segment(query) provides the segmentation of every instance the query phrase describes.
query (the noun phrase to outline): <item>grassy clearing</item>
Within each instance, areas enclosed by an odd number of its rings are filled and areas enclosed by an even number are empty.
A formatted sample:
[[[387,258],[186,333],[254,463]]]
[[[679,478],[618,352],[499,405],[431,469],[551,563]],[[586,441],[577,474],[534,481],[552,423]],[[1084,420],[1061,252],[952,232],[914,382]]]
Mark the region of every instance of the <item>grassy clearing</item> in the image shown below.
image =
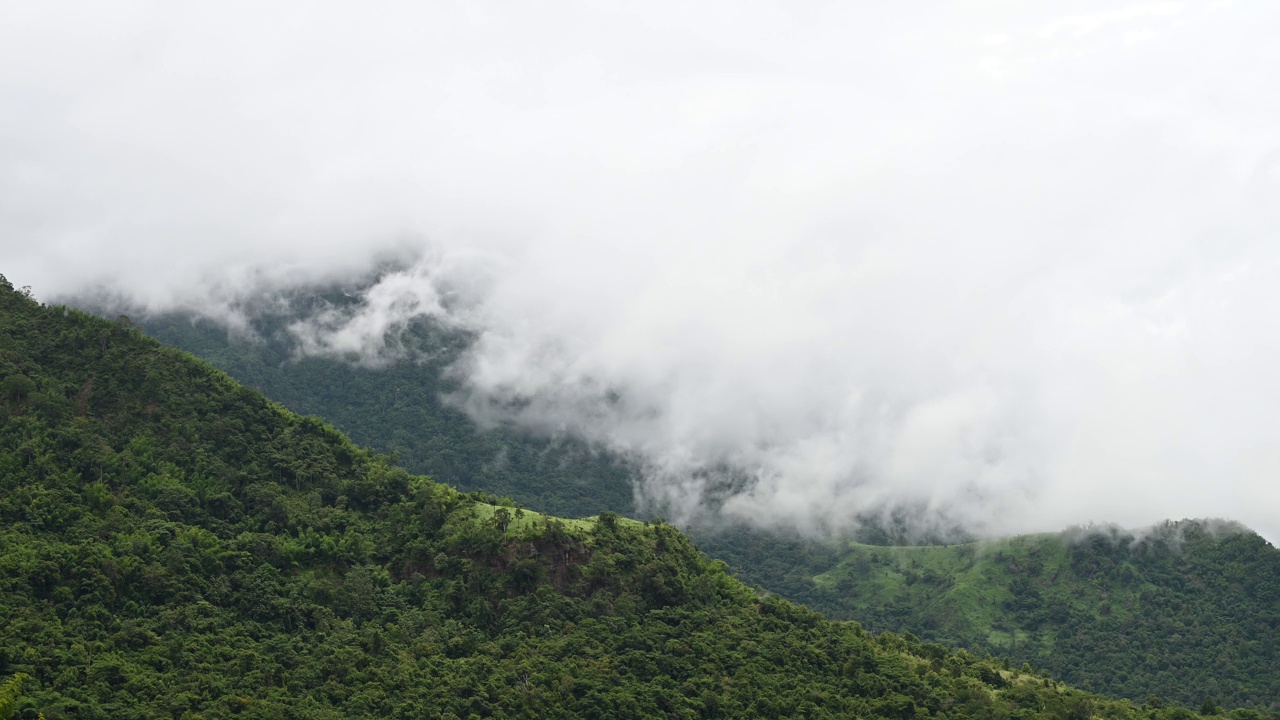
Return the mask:
[[[561,518],[522,508],[501,506],[485,503],[475,503],[473,507],[474,517],[479,522],[489,521],[500,508],[511,513],[511,519],[506,531],[508,535],[517,535],[553,521],[561,523],[568,531],[575,533],[588,533],[595,527],[599,520],[598,516],[574,519]],[[633,527],[639,527],[646,524],[640,521],[619,516],[617,520],[618,524]]]

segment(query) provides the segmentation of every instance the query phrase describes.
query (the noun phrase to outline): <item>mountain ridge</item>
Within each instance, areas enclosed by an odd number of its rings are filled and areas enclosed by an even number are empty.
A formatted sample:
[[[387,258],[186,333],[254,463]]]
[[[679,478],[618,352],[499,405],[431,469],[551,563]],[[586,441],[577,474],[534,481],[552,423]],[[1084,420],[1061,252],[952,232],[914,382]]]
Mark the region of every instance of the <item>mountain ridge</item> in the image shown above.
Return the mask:
[[[627,514],[634,510],[627,480],[634,467],[569,440],[535,438],[511,428],[483,432],[459,411],[439,402],[438,394],[452,389],[443,368],[465,347],[426,323],[406,330],[399,342],[427,359],[371,369],[333,359],[297,357],[279,331],[288,324],[288,310],[260,317],[255,345],[232,342],[224,328],[177,315],[141,319],[141,328],[205,355],[292,407],[331,418],[383,451],[396,453],[414,470],[455,478],[472,489],[493,484],[497,491],[535,509],[586,516],[605,510]],[[1153,694],[1192,704],[1211,694],[1226,702],[1266,707],[1276,703],[1276,688],[1245,692],[1240,679],[1267,678],[1274,651],[1229,641],[1231,628],[1205,636],[1209,650],[1188,655],[1212,658],[1252,653],[1248,672],[1232,663],[1219,668],[1207,659],[1196,664],[1169,658],[1167,667],[1149,671],[1159,682],[1149,683],[1123,652],[1102,663],[1099,658],[1065,658],[1021,643],[1026,631],[1011,611],[983,609],[974,621],[962,619],[976,607],[973,602],[943,601],[932,615],[903,605],[897,596],[873,607],[868,601],[883,595],[832,592],[842,572],[844,552],[839,545],[740,527],[689,527],[699,547],[728,562],[742,579],[838,618],[855,618],[876,628],[913,632],[929,640],[942,641],[1054,669],[1072,681],[1119,696],[1141,701]],[[882,546],[909,534],[890,525],[867,534]],[[997,605],[1008,599],[1006,572],[993,577],[988,593],[998,597]],[[1114,618],[1095,628],[1100,638],[1134,632],[1132,627],[1114,626]],[[331,299],[322,294],[304,303],[352,302],[353,295],[345,292]],[[1140,653],[1164,657],[1167,653],[1147,637]],[[905,585],[910,575],[894,572],[892,582],[923,590],[929,583]],[[1072,591],[1089,591],[1083,579],[1063,576]],[[1091,612],[1072,620],[1069,612],[1060,622],[1102,622]],[[942,622],[935,617],[944,611],[958,618]],[[1220,670],[1222,678],[1204,674],[1204,668]],[[1264,577],[1280,577],[1280,571],[1266,570]],[[853,586],[860,592],[873,584]]]
[[[785,599],[753,592],[666,523],[629,521],[606,511],[590,520],[565,521],[532,513],[498,497],[460,491],[402,470],[313,417],[298,416],[186,353],[162,346],[122,320],[108,322],[68,308],[40,306],[0,280],[0,679],[16,718],[62,718],[617,717],[860,717],[1193,718],[1186,708],[1137,706],[1069,688],[1038,673],[1008,669],[972,654],[889,633],[868,634],[855,623],[836,623]]]

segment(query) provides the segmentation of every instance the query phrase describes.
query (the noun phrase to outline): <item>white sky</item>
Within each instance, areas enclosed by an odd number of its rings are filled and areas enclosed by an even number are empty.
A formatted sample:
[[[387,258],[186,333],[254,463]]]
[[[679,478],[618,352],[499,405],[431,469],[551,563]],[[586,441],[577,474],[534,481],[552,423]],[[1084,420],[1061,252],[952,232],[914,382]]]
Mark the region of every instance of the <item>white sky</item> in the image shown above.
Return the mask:
[[[849,3],[385,3],[374,6],[330,3],[0,3],[0,272],[51,300],[98,286],[116,289],[151,307],[218,307],[249,287],[282,285],[359,270],[388,248],[429,246],[425,261],[381,288],[362,314],[340,328],[304,328],[316,352],[357,345],[376,355],[378,331],[409,313],[439,312],[433,295],[442,284],[468,293],[463,320],[486,332],[468,374],[476,408],[513,394],[534,399],[526,419],[645,454],[655,467],[643,493],[693,507],[700,498],[694,470],[726,462],[758,477],[757,489],[730,502],[730,511],[767,523],[838,527],[855,513],[912,500],[987,530],[1048,530],[1090,520],[1136,525],[1176,516],[1228,516],[1280,538],[1280,329],[1280,49],[1280,5],[1266,2],[896,2],[875,10]],[[608,409],[595,402],[606,389],[621,399]]]

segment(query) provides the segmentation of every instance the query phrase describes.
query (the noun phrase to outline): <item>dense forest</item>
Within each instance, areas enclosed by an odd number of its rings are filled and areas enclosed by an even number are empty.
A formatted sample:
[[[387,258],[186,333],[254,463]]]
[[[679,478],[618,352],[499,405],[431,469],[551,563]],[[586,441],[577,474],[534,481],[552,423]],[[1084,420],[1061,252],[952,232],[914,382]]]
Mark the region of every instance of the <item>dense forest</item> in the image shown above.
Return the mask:
[[[1152,697],[1197,704],[1209,697],[1233,705],[1276,708],[1280,700],[1279,601],[1272,590],[1280,580],[1277,551],[1250,532],[1198,532],[1194,523],[1153,532],[1140,543],[1109,530],[1010,540],[995,544],[878,549],[903,542],[909,534],[893,527],[866,525],[853,543],[821,541],[714,522],[686,529],[704,551],[729,563],[740,578],[839,619],[856,619],[873,628],[915,632],[922,637],[1047,668],[1070,682],[1100,692],[1140,700]],[[396,336],[405,359],[376,368],[331,358],[301,357],[285,328],[300,317],[355,301],[359,286],[300,291],[251,313],[248,333],[233,338],[222,325],[184,315],[142,317],[139,324],[147,333],[198,355],[292,409],[326,418],[361,444],[392,455],[410,471],[446,479],[465,490],[485,489],[552,515],[587,516],[604,510],[634,515],[631,490],[636,464],[568,438],[538,437],[511,427],[482,428],[444,399],[459,389],[446,370],[467,347],[468,336],[422,319]],[[1161,532],[1177,534],[1178,542],[1163,540]]]
[[[366,451],[320,420],[294,414],[182,351],[164,347],[121,320],[110,322],[66,308],[41,306],[0,278],[0,679],[0,716],[61,718],[728,717],[845,717],[1192,718],[1191,710],[1155,702],[1137,705],[1071,689],[1028,667],[1017,668],[900,634],[873,634],[744,586],[667,524],[634,522],[608,512],[587,520],[559,520],[482,493],[469,494],[397,468],[384,456]],[[1260,717],[1254,710],[1233,710],[1237,720]]]

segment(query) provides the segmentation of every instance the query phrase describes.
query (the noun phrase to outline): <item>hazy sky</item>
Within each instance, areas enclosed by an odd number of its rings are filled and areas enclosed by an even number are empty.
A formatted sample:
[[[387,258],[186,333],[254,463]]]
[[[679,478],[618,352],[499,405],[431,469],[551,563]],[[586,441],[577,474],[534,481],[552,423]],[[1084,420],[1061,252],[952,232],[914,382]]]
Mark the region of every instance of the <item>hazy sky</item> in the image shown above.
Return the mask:
[[[452,318],[484,333],[465,371],[478,414],[513,396],[531,400],[522,420],[642,454],[652,466],[642,494],[693,508],[702,494],[699,470],[729,465],[757,479],[727,510],[769,524],[840,528],[855,514],[909,501],[987,531],[1051,529],[1088,520],[1137,525],[1169,517],[1226,515],[1280,538],[1280,48],[1280,6],[1272,2],[1023,2],[785,3],[385,3],[378,6],[329,3],[0,3],[0,272],[49,300],[104,286],[155,309],[192,306],[215,315],[244,292],[359,272],[388,250],[416,250],[422,259],[372,292],[363,312],[296,329],[314,353],[355,349],[377,358],[381,334],[411,314],[440,313],[439,291],[459,294]]]

